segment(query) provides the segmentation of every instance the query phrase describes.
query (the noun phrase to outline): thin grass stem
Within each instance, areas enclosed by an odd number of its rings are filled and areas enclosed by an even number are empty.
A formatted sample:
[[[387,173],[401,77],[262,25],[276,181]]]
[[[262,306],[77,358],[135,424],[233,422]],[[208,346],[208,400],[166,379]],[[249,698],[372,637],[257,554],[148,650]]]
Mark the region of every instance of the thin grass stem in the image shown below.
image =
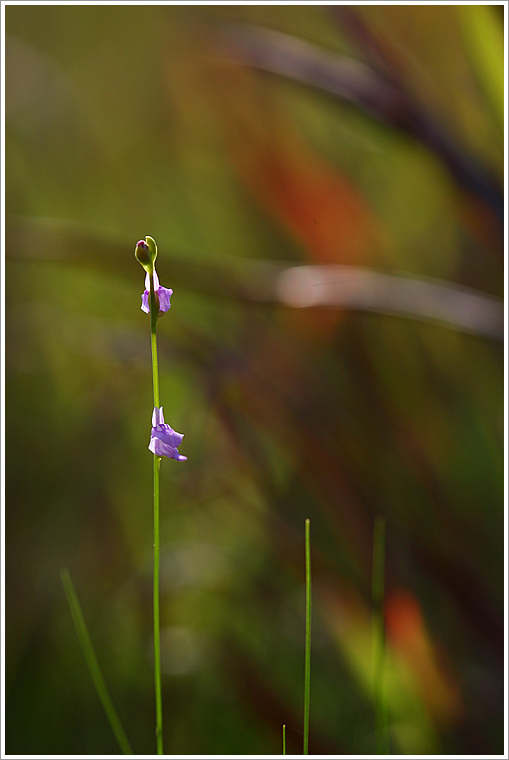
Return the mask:
[[[157,750],[157,754],[163,754],[162,713],[161,675],[160,652],[160,628],[159,595],[160,540],[159,531],[159,483],[160,457],[154,455],[154,560],[153,583],[153,603],[154,625],[154,675],[156,710],[156,728]]]
[[[385,673],[385,657],[386,647],[384,606],[385,586],[385,518],[379,515],[374,520],[372,579],[372,629],[373,651],[373,675],[375,724],[376,744],[376,754],[388,754],[387,711]]]
[[[157,331],[158,307],[156,303],[156,296],[154,288],[154,283],[153,274],[150,274],[150,314],[151,336],[152,369],[153,379],[153,392],[154,406],[159,408],[159,380],[158,365],[157,342]]]
[[[282,729],[282,754],[286,756],[286,726],[287,725],[283,724]]]
[[[305,647],[305,663],[304,686],[304,728],[303,751],[304,756],[308,754],[309,740],[309,722],[310,700],[310,671],[311,649],[311,571],[310,548],[310,520],[306,518],[305,525],[305,556],[306,578],[306,624]]]
[[[133,754],[131,746],[127,738],[106,686],[86,625],[79,601],[68,569],[63,567],[60,572],[62,582],[78,638],[85,660],[87,667],[113,733],[123,753],[127,755]]]
[[[159,531],[160,515],[160,497],[159,493],[160,457],[154,454],[153,469],[153,507],[154,529],[154,557],[153,580],[153,616],[154,638],[154,678],[156,713],[156,732],[157,754],[163,755],[163,731],[160,652],[160,614],[159,610],[160,584],[159,578],[160,570],[160,535]],[[159,381],[157,347],[157,321],[159,309],[155,295],[153,274],[150,274],[150,308],[151,342],[153,385],[153,393],[154,407],[159,407]]]

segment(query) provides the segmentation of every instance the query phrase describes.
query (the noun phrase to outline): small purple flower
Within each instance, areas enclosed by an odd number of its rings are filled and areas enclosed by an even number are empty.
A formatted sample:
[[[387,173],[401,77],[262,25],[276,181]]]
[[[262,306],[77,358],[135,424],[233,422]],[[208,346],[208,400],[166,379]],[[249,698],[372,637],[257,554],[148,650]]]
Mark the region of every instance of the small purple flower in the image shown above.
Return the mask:
[[[168,289],[160,286],[157,274],[154,267],[153,276],[155,293],[159,301],[159,312],[166,312],[171,308],[170,299],[173,292],[172,289]],[[141,297],[142,301],[141,309],[146,313],[150,313],[150,278],[147,272],[145,280],[145,290]]]
[[[182,441],[183,435],[173,430],[170,425],[164,423],[163,407],[159,408],[155,407],[153,412],[152,421],[151,439],[148,448],[154,454],[161,457],[163,456],[181,461],[187,460],[187,457],[179,454],[178,447]]]

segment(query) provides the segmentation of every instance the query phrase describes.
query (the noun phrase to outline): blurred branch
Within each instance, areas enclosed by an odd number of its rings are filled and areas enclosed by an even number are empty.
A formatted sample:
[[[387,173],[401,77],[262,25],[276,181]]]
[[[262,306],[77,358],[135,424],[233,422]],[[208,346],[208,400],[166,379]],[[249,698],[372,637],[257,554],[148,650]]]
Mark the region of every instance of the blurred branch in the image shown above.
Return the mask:
[[[471,156],[461,149],[439,122],[427,114],[421,107],[402,87],[396,78],[391,81],[368,65],[345,56],[328,53],[307,42],[285,34],[264,28],[245,25],[233,25],[221,31],[217,38],[218,44],[233,61],[288,78],[316,88],[352,104],[380,121],[404,132],[423,143],[443,161],[459,184],[482,200],[496,215],[502,234],[504,205],[502,190],[494,177]],[[362,33],[368,35],[363,28]]]
[[[280,300],[295,307],[321,306],[328,308],[345,308],[356,309],[444,323],[454,328],[479,334],[498,340],[503,340],[503,304],[499,299],[466,287],[443,281],[376,272],[366,268],[335,265],[331,266],[301,266],[289,268],[280,276],[279,283]]]
[[[226,297],[248,302],[278,304],[295,308],[322,308],[342,310],[358,310],[441,323],[449,327],[497,340],[503,340],[504,324],[503,302],[496,297],[450,282],[401,274],[388,274],[361,267],[337,265],[288,266],[284,264],[215,255],[214,263],[207,252],[176,250],[163,242],[161,247],[171,252],[171,285],[220,297]],[[47,219],[19,219],[6,227],[6,255],[8,259],[49,262],[84,266],[118,275],[120,265],[123,276],[139,280],[137,268],[124,266],[134,248],[132,241],[116,241],[99,232],[85,229],[69,222]],[[161,261],[160,274],[164,278],[164,265]]]

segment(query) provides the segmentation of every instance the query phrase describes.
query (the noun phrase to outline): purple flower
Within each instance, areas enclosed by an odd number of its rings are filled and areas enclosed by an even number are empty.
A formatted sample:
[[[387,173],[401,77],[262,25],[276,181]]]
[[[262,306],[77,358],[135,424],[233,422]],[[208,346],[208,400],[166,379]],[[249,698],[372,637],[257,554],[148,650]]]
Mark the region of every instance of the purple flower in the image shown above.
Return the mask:
[[[166,312],[171,308],[170,299],[173,292],[172,289],[165,288],[159,285],[159,280],[154,267],[153,274],[155,295],[158,297],[159,303],[159,312]],[[146,313],[150,313],[150,278],[147,272],[145,280],[145,290],[141,297],[142,301],[141,309]]]
[[[178,447],[182,441],[183,435],[173,430],[170,425],[164,423],[163,407],[159,408],[155,407],[153,412],[152,421],[152,426],[150,443],[148,447],[151,452],[160,457],[164,456],[175,459],[179,461],[184,461],[188,458],[178,453]]]

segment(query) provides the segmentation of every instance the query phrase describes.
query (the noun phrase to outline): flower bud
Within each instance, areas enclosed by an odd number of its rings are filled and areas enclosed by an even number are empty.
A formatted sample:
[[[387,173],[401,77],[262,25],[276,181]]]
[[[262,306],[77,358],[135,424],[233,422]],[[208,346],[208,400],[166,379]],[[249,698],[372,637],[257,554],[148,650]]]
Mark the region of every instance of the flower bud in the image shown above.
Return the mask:
[[[135,250],[135,257],[148,274],[153,274],[154,268],[154,263],[157,256],[157,246],[153,238],[147,236],[145,241],[141,239],[137,244]]]
[[[155,259],[156,261],[158,251],[156,242],[155,241],[151,236],[146,236],[145,239],[149,249],[152,260],[152,263],[155,264]]]

